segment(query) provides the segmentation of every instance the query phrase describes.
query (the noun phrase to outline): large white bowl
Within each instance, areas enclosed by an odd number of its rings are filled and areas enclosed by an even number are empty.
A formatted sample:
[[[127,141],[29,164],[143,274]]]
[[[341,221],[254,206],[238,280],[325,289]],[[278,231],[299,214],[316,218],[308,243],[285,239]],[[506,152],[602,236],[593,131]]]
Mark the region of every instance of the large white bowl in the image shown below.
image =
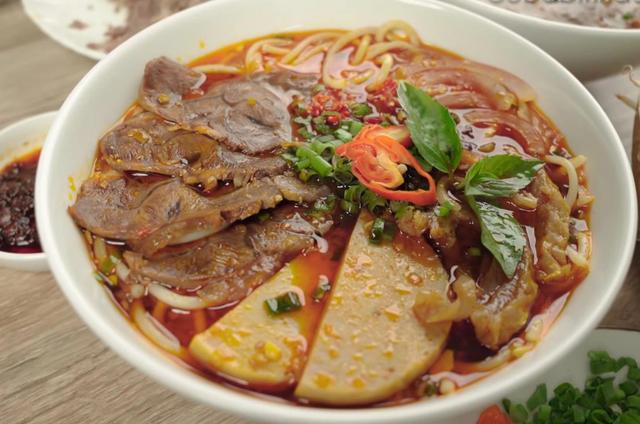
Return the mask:
[[[442,0],[465,8],[487,17],[515,31],[536,44],[552,55],[578,77],[583,80],[591,80],[611,74],[622,71],[625,65],[635,65],[640,63],[640,29],[617,29],[583,26],[548,20],[514,12],[481,0]]]
[[[434,423],[466,413],[496,400],[531,380],[557,361],[595,327],[610,306],[625,277],[634,248],[637,216],[633,179],[623,148],[613,127],[597,103],[577,80],[551,57],[521,37],[486,19],[455,7],[434,1],[388,0],[329,0],[317,1],[279,0],[216,0],[183,12],[149,28],[125,43],[102,61],[77,85],[61,109],[43,150],[36,188],[37,216],[41,238],[57,281],[79,315],[103,341],[138,369],[181,394],[211,406],[256,420],[284,423]],[[575,150],[589,157],[588,172],[593,190],[598,199],[592,215],[594,242],[593,271],[576,292],[558,321],[536,350],[508,367],[454,395],[390,408],[335,409],[309,408],[280,403],[241,393],[214,383],[178,365],[139,334],[114,306],[105,289],[94,281],[90,262],[80,233],[66,211],[69,205],[68,178],[72,177],[77,185],[88,176],[95,153],[97,138],[116,121],[135,98],[145,63],[160,54],[190,60],[205,52],[199,46],[203,42],[208,50],[241,40],[269,33],[327,27],[350,28],[380,24],[390,19],[403,19],[415,26],[424,40],[474,59],[509,70],[530,82],[539,93],[541,105],[567,136]],[[469,422],[458,418],[448,422]]]

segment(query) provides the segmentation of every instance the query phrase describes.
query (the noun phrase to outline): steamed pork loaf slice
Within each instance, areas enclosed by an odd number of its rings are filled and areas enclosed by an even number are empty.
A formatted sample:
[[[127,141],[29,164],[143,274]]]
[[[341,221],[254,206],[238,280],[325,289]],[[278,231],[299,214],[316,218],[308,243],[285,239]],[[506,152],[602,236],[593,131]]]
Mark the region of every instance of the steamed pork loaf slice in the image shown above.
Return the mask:
[[[147,255],[151,255],[165,246],[193,241],[221,231],[233,223],[256,214],[263,209],[272,208],[285,199],[295,201],[313,201],[327,193],[326,187],[304,185],[293,177],[279,176],[257,180],[237,190],[215,197],[206,197],[185,185],[178,179],[170,179],[154,184],[145,184],[126,178],[115,172],[98,173],[83,183],[76,202],[69,211],[78,225],[101,237],[124,240],[135,250]]]
[[[331,226],[331,222],[307,221],[293,207],[283,206],[275,210],[272,217],[262,223],[237,224],[226,230],[208,238],[203,242],[194,246],[188,246],[171,253],[167,253],[156,259],[145,259],[141,254],[129,251],[124,254],[125,260],[130,269],[128,283],[154,284],[158,283],[180,289],[195,290],[208,306],[226,304],[243,298],[277,271],[285,262],[303,251],[313,247],[315,238],[323,233]]]
[[[570,273],[571,269],[566,253],[570,235],[569,227],[570,221],[570,209],[558,188],[544,170],[539,172],[530,187],[531,194],[538,199],[535,228],[536,242],[536,247],[538,259],[536,266],[536,276],[540,282],[547,283],[563,279]]]
[[[289,71],[282,71],[271,73],[256,73],[234,79],[219,82],[205,93],[198,91],[205,80],[204,75],[164,57],[151,60],[146,66],[138,101],[145,109],[154,112],[186,129],[203,133],[222,141],[231,149],[250,154],[271,151],[293,138],[288,107],[294,95],[308,94],[317,80],[317,76],[296,73]]]
[[[215,187],[218,181],[231,180],[237,186],[243,186],[253,179],[282,174],[287,169],[287,164],[282,158],[275,156],[255,157],[232,151],[205,135],[183,130],[151,112],[142,112],[128,119],[107,133],[100,141],[100,149],[103,157],[112,168],[121,172],[132,171],[182,177],[187,184],[201,183],[208,188]]]
[[[301,312],[289,312],[276,315],[270,314],[265,307],[265,301],[291,292],[303,302],[308,298],[300,287],[294,284],[294,264],[290,263],[283,268],[270,280],[258,288],[232,310],[203,333],[197,334],[192,340],[189,347],[193,356],[209,369],[242,381],[250,386],[271,391],[283,390],[295,384],[304,362],[304,355],[312,337],[311,330],[313,326],[308,324],[308,316],[301,316]],[[303,308],[310,307],[305,304]]]
[[[450,323],[441,323],[423,327],[416,318],[412,310],[418,291],[428,288],[446,294],[448,276],[434,251],[420,238],[410,238],[400,234],[392,244],[375,245],[370,242],[365,228],[372,218],[367,212],[362,212],[352,234],[342,267],[338,274],[324,317],[320,323],[306,367],[295,392],[297,397],[319,403],[333,405],[365,404],[385,399],[406,386],[429,368],[441,352],[450,328]]]

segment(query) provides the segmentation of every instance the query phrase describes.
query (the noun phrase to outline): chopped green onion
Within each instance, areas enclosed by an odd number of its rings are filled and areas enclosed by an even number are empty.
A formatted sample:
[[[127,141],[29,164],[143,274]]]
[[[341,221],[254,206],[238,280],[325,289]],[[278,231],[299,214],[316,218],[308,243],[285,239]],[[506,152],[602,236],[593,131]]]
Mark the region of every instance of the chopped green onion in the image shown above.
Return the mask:
[[[336,201],[336,196],[332,194],[327,196],[316,201],[313,206],[313,212],[330,212],[335,209]]]
[[[331,128],[326,122],[326,118],[323,113],[323,115],[312,118],[313,125],[316,131],[321,134],[325,135],[333,133]]]
[[[592,351],[588,353],[590,361],[590,369],[593,374],[598,375],[607,373],[612,372],[616,372],[620,369],[616,361],[610,357],[610,356],[607,352],[599,351]]]
[[[351,133],[341,128],[339,128],[334,132],[335,136],[343,142],[347,142],[352,140],[353,137]]]
[[[384,241],[388,241],[392,240],[396,232],[396,228],[394,224],[382,218],[376,218],[373,223],[370,232],[369,241],[374,244],[379,244]]]
[[[480,248],[478,247],[472,247],[467,250],[467,252],[468,254],[473,257],[478,257],[482,256],[482,252]]]
[[[318,284],[312,296],[314,300],[318,301],[323,299],[326,294],[330,291],[331,285],[328,278],[324,275],[320,275]]]
[[[311,139],[313,136],[306,127],[301,127],[297,129],[298,135],[299,135],[305,139]]]
[[[436,383],[432,382],[428,382],[425,387],[424,392],[424,396],[427,397],[431,397],[437,394],[438,390],[438,387]]]
[[[256,216],[258,221],[259,222],[261,223],[266,221],[267,220],[271,217],[271,215],[270,213],[266,211],[262,211]]]
[[[345,200],[341,200],[340,205],[341,209],[347,213],[353,215],[358,213],[360,209],[359,205],[356,203],[351,201]]]
[[[309,166],[321,176],[324,177],[331,175],[333,169],[330,163],[329,163],[317,153],[310,148],[306,146],[302,146],[297,148],[296,152],[296,156],[301,159],[307,159],[309,162]]]
[[[298,158],[295,154],[296,153],[287,152],[285,152],[281,154],[281,157],[285,160],[289,162],[294,163],[298,162],[299,159]]]
[[[290,291],[283,294],[274,298],[270,298],[264,301],[265,306],[270,314],[275,315],[297,310],[303,306],[298,294],[295,292]]]
[[[546,384],[539,384],[536,388],[533,394],[528,399],[526,404],[529,411],[534,411],[538,407],[546,403],[547,401],[547,388]]]
[[[309,169],[303,169],[299,171],[298,177],[301,181],[306,182],[310,180],[313,176],[317,175],[318,174],[314,171]]]
[[[389,202],[389,206],[391,210],[394,214],[396,219],[401,219],[410,210],[410,206],[408,202],[404,201],[395,201],[395,200]]]
[[[435,208],[435,212],[438,217],[445,217],[449,216],[453,208],[453,204],[449,201],[448,200],[444,202],[446,203],[440,205]]]
[[[355,103],[350,106],[350,110],[353,115],[360,118],[364,117],[372,113],[372,110],[370,106],[366,103]]]
[[[313,95],[317,94],[325,90],[325,86],[322,84],[317,84],[313,87],[312,92]]]
[[[364,126],[365,125],[361,122],[357,121],[350,121],[350,123],[348,131],[355,137],[360,131]]]
[[[528,413],[526,409],[523,405],[519,404],[510,404],[509,415],[515,424],[525,423],[528,417]]]
[[[102,260],[100,261],[99,268],[100,272],[106,275],[108,275],[112,273],[115,267],[114,261],[113,261],[109,255]]]

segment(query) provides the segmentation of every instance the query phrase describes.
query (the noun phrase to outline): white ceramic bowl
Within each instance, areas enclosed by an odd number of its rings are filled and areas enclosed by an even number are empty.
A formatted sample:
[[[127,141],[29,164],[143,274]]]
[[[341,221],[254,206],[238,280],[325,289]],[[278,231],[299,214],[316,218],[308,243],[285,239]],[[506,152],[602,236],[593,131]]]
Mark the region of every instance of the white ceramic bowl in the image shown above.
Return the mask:
[[[43,150],[36,192],[39,229],[55,277],[76,311],[102,340],[138,369],[181,394],[211,406],[256,420],[280,423],[437,423],[482,407],[528,382],[563,356],[594,328],[611,304],[625,277],[634,248],[637,213],[632,175],[621,143],[613,127],[600,107],[580,83],[551,57],[523,38],[485,18],[437,1],[389,0],[325,0],[321,1],[277,0],[216,0],[182,12],[145,30],[122,45],[94,67],[72,92],[61,109]],[[542,107],[568,137],[576,151],[588,156],[591,187],[598,199],[592,215],[594,242],[593,271],[576,292],[558,321],[536,350],[508,367],[452,396],[387,408],[337,409],[308,408],[275,402],[241,393],[207,380],[178,365],[142,337],[114,306],[105,289],[94,281],[90,262],[80,233],[66,211],[71,202],[65,189],[69,176],[79,183],[88,176],[95,153],[98,137],[114,123],[135,99],[145,63],[159,54],[188,61],[209,50],[241,40],[276,32],[317,28],[355,28],[383,23],[390,19],[402,19],[415,26],[424,40],[474,59],[509,70],[529,81],[538,92]],[[451,423],[472,422],[456,418]]]
[[[23,119],[6,127],[0,131],[0,170],[17,159],[41,147],[44,141],[57,112],[51,111]],[[20,254],[4,252],[0,251],[0,267],[6,267],[26,271],[37,272],[48,271],[48,266],[45,253],[38,253]]]
[[[484,0],[442,0],[442,1],[463,7],[487,17],[517,32],[547,51],[578,77],[583,80],[591,80],[611,74],[621,72],[625,65],[635,65],[640,63],[640,29],[616,29],[582,26],[548,20],[517,13],[489,3]]]

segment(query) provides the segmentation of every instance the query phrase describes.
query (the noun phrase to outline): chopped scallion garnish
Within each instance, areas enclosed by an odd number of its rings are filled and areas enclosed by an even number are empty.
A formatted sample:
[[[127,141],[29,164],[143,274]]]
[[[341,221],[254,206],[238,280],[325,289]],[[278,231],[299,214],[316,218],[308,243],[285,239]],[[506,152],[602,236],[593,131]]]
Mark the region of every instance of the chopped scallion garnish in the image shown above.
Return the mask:
[[[299,296],[296,292],[291,291],[283,294],[274,298],[270,298],[264,301],[265,306],[270,314],[275,315],[288,312],[293,311],[300,309],[303,305],[301,300]]]

